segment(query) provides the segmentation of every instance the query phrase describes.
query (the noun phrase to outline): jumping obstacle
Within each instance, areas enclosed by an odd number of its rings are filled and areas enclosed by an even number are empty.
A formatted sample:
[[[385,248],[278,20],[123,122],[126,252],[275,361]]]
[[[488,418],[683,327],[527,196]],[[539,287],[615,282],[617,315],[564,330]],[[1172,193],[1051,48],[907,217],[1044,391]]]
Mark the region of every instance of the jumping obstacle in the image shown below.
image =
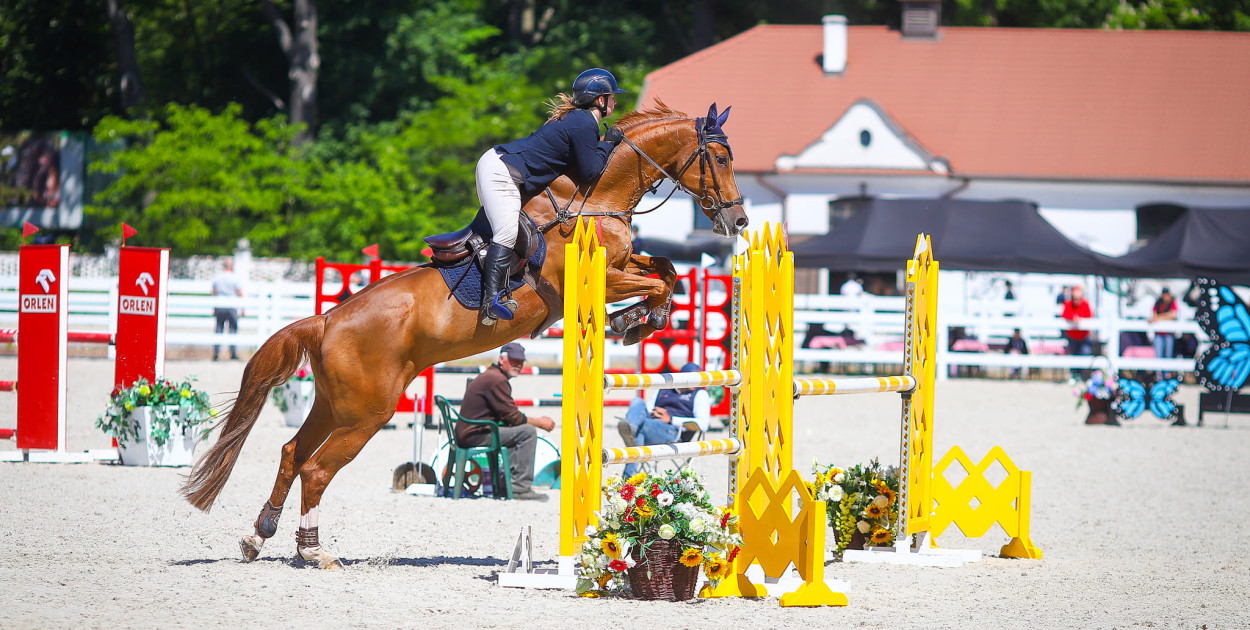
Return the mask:
[[[573,560],[601,502],[601,465],[730,454],[729,504],[739,508],[745,545],[734,565],[734,575],[709,596],[760,594],[765,587],[750,583],[745,574],[753,561],[761,565],[767,578],[776,578],[793,563],[809,591],[798,590],[782,605],[805,605],[798,602],[845,603],[842,594],[813,596],[823,568],[825,505],[809,496],[791,462],[793,401],[801,396],[896,392],[902,395],[900,455],[900,518],[895,525],[895,547],[864,551],[871,560],[956,567],[973,553],[936,550],[931,537],[955,521],[952,517],[933,526],[934,503],[945,507],[958,493],[935,492],[931,450],[938,266],[927,237],[919,236],[915,256],[908,264],[904,375],[860,378],[793,378],[793,265],[780,230],[755,237],[748,252],[734,259],[733,370],[669,374],[604,375],[603,370],[603,258],[591,229],[580,231],[566,252],[565,341],[566,370],[559,568],[555,574],[533,571],[514,573],[515,561],[500,578],[500,585],[569,589],[573,581]],[[730,440],[620,449],[602,449],[604,390],[709,385],[734,386]],[[1018,494],[1000,493],[998,505],[1015,503],[1016,524],[998,520],[1015,540],[1003,549],[1003,556],[1040,557],[1010,551],[1033,548],[1027,540],[1028,473],[1022,472],[1004,486],[1018,485]],[[799,496],[802,508],[797,519],[790,520],[789,495]],[[513,560],[529,545],[523,532]],[[1007,459],[1004,468],[1016,470]]]
[[[603,367],[605,326],[605,258],[591,220],[577,225],[573,242],[566,246],[565,307],[565,358],[560,545],[557,573],[500,573],[500,585],[571,589],[575,581],[573,562],[601,505],[602,465],[698,455],[729,455],[729,503],[739,510],[743,544],[731,574],[715,590],[705,589],[703,596],[765,596],[768,588],[746,578],[751,564],[759,564],[767,578],[781,579],[793,564],[803,582],[796,590],[781,595],[782,606],[846,605],[846,596],[832,591],[824,581],[825,503],[814,499],[800,475],[791,465],[790,401],[792,396],[791,323],[788,318],[793,300],[793,258],[786,249],[780,227],[755,235],[748,252],[735,258],[732,326],[732,370],[667,374],[604,375]],[[604,391],[683,386],[738,386],[731,405],[730,439],[661,447],[603,450],[602,445]],[[514,559],[528,545],[523,532]],[[792,497],[797,497],[800,509],[794,514]]]
[[[19,329],[0,331],[0,341],[18,344],[18,380],[5,388],[17,392],[17,451],[0,451],[0,461],[79,462],[116,458],[116,451],[69,453],[66,446],[67,343],[113,344],[116,352],[114,382],[117,387],[127,387],[141,377],[153,381],[164,373],[169,252],[167,248],[120,247],[116,334],[97,332],[73,332],[68,330],[68,295],[69,245],[25,245],[19,251]]]

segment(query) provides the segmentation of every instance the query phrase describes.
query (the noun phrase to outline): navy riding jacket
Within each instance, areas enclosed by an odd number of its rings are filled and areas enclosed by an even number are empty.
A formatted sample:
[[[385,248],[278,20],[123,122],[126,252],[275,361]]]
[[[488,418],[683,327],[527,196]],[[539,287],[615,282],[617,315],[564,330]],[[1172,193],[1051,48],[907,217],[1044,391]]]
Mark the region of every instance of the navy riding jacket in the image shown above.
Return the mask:
[[[515,170],[522,180],[518,184],[524,196],[534,196],[546,188],[560,175],[568,175],[579,187],[592,182],[600,175],[613,148],[613,144],[600,140],[598,124],[594,116],[587,110],[579,109],[570,112],[561,119],[548,122],[527,137],[495,147],[503,162]]]

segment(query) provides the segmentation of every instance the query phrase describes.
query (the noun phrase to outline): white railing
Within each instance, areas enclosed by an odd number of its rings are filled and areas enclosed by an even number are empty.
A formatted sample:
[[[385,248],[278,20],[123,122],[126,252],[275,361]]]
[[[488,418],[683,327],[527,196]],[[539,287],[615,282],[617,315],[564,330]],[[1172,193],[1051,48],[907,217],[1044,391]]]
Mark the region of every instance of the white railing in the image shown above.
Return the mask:
[[[1025,316],[1015,303],[971,302],[967,308],[943,308],[939,314],[937,357],[939,379],[948,375],[948,366],[1077,369],[1089,368],[1094,357],[1064,355],[1063,333],[1070,324],[1053,314]],[[255,349],[277,330],[314,312],[313,282],[251,282],[244,297],[212,297],[211,282],[200,280],[171,280],[167,340],[170,345],[233,345]],[[866,364],[901,365],[902,354],[904,298],[865,295],[858,297],[799,295],[795,297],[795,361],[861,365]],[[1103,343],[1103,351],[1115,368],[1192,372],[1194,359],[1156,359],[1140,348],[1121,357],[1120,334],[1126,331],[1192,333],[1204,339],[1188,308],[1182,306],[1180,321],[1151,324],[1142,318],[1099,317],[1089,321],[1087,326]],[[70,330],[114,332],[117,298],[116,279],[82,278],[70,278],[69,323]],[[830,336],[850,328],[859,344],[836,347],[798,348],[811,324],[821,324]],[[0,275],[0,328],[17,328],[17,277]],[[241,311],[238,334],[215,334],[213,308],[237,308]],[[560,360],[562,341],[553,337],[525,341],[528,351]],[[1030,355],[1007,355],[1001,350],[1014,330],[1019,328],[1030,349]],[[961,327],[979,343],[964,343],[974,351],[952,351],[949,330]],[[608,342],[608,359],[637,360],[637,348]]]

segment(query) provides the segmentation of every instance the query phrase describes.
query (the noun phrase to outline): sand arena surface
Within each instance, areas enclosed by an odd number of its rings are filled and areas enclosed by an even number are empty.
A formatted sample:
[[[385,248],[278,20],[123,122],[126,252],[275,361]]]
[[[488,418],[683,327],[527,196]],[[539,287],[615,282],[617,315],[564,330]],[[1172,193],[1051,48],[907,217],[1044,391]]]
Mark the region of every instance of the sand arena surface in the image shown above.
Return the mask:
[[[991,558],[956,569],[827,563],[826,576],[852,581],[847,608],[781,609],[775,600],[697,600],[686,603],[646,603],[615,599],[582,599],[565,592],[503,589],[495,585],[521,525],[534,526],[536,560],[555,560],[559,492],[547,503],[439,499],[391,493],[391,470],[411,458],[412,434],[406,429],[383,431],[330,485],[321,507],[321,543],[347,564],[345,572],[320,571],[293,560],[299,508],[297,483],[278,529],[255,564],[240,563],[239,545],[271,490],[281,445],[293,435],[274,408],[266,407],[219,502],[209,515],[196,511],[176,494],[185,470],[136,468],[105,464],[0,464],[0,522],[5,536],[0,562],[0,628],[167,627],[556,627],[571,621],[581,628],[690,627],[797,628],[1250,628],[1250,560],[1242,551],[1250,537],[1250,416],[1207,416],[1208,428],[1172,428],[1148,416],[1125,428],[1084,426],[1066,384],[960,380],[938,383],[934,452],[941,454],[957,443],[977,460],[993,445],[1002,445],[1020,468],[1033,471],[1032,539],[1046,554],[1040,561]],[[806,473],[813,457],[846,466],[879,455],[885,463],[897,461],[899,403],[893,394],[801,400],[796,410],[794,461]],[[109,441],[92,426],[111,388],[112,364],[101,359],[70,360],[70,449],[104,448]],[[244,364],[169,361],[168,376],[196,374],[215,402],[232,397]],[[1008,539],[997,527],[980,539],[965,539],[953,528],[940,539],[943,545],[995,554]],[[550,396],[559,389],[558,377],[522,377],[513,382],[517,397]],[[724,459],[709,458],[696,463],[720,503],[726,484]],[[440,394],[459,397],[465,380],[452,374],[440,379]],[[12,396],[0,397],[0,426],[12,426],[16,411]],[[1197,389],[1186,386],[1177,397],[1196,418]],[[15,374],[15,360],[0,359],[0,374]],[[614,430],[608,429],[608,445],[620,443]]]

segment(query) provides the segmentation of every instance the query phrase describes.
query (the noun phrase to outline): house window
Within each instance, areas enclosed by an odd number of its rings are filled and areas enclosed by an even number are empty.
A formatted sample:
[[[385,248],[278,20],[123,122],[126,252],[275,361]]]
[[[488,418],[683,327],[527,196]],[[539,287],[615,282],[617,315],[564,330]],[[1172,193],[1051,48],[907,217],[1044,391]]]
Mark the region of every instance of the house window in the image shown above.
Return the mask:
[[[1178,220],[1185,210],[1183,206],[1172,204],[1150,204],[1140,206],[1136,209],[1137,221],[1137,238],[1139,243],[1146,243],[1158,236],[1169,228]]]
[[[829,203],[829,231],[833,232],[836,228],[850,219],[869,203],[871,199],[867,197],[849,197],[836,199]]]

